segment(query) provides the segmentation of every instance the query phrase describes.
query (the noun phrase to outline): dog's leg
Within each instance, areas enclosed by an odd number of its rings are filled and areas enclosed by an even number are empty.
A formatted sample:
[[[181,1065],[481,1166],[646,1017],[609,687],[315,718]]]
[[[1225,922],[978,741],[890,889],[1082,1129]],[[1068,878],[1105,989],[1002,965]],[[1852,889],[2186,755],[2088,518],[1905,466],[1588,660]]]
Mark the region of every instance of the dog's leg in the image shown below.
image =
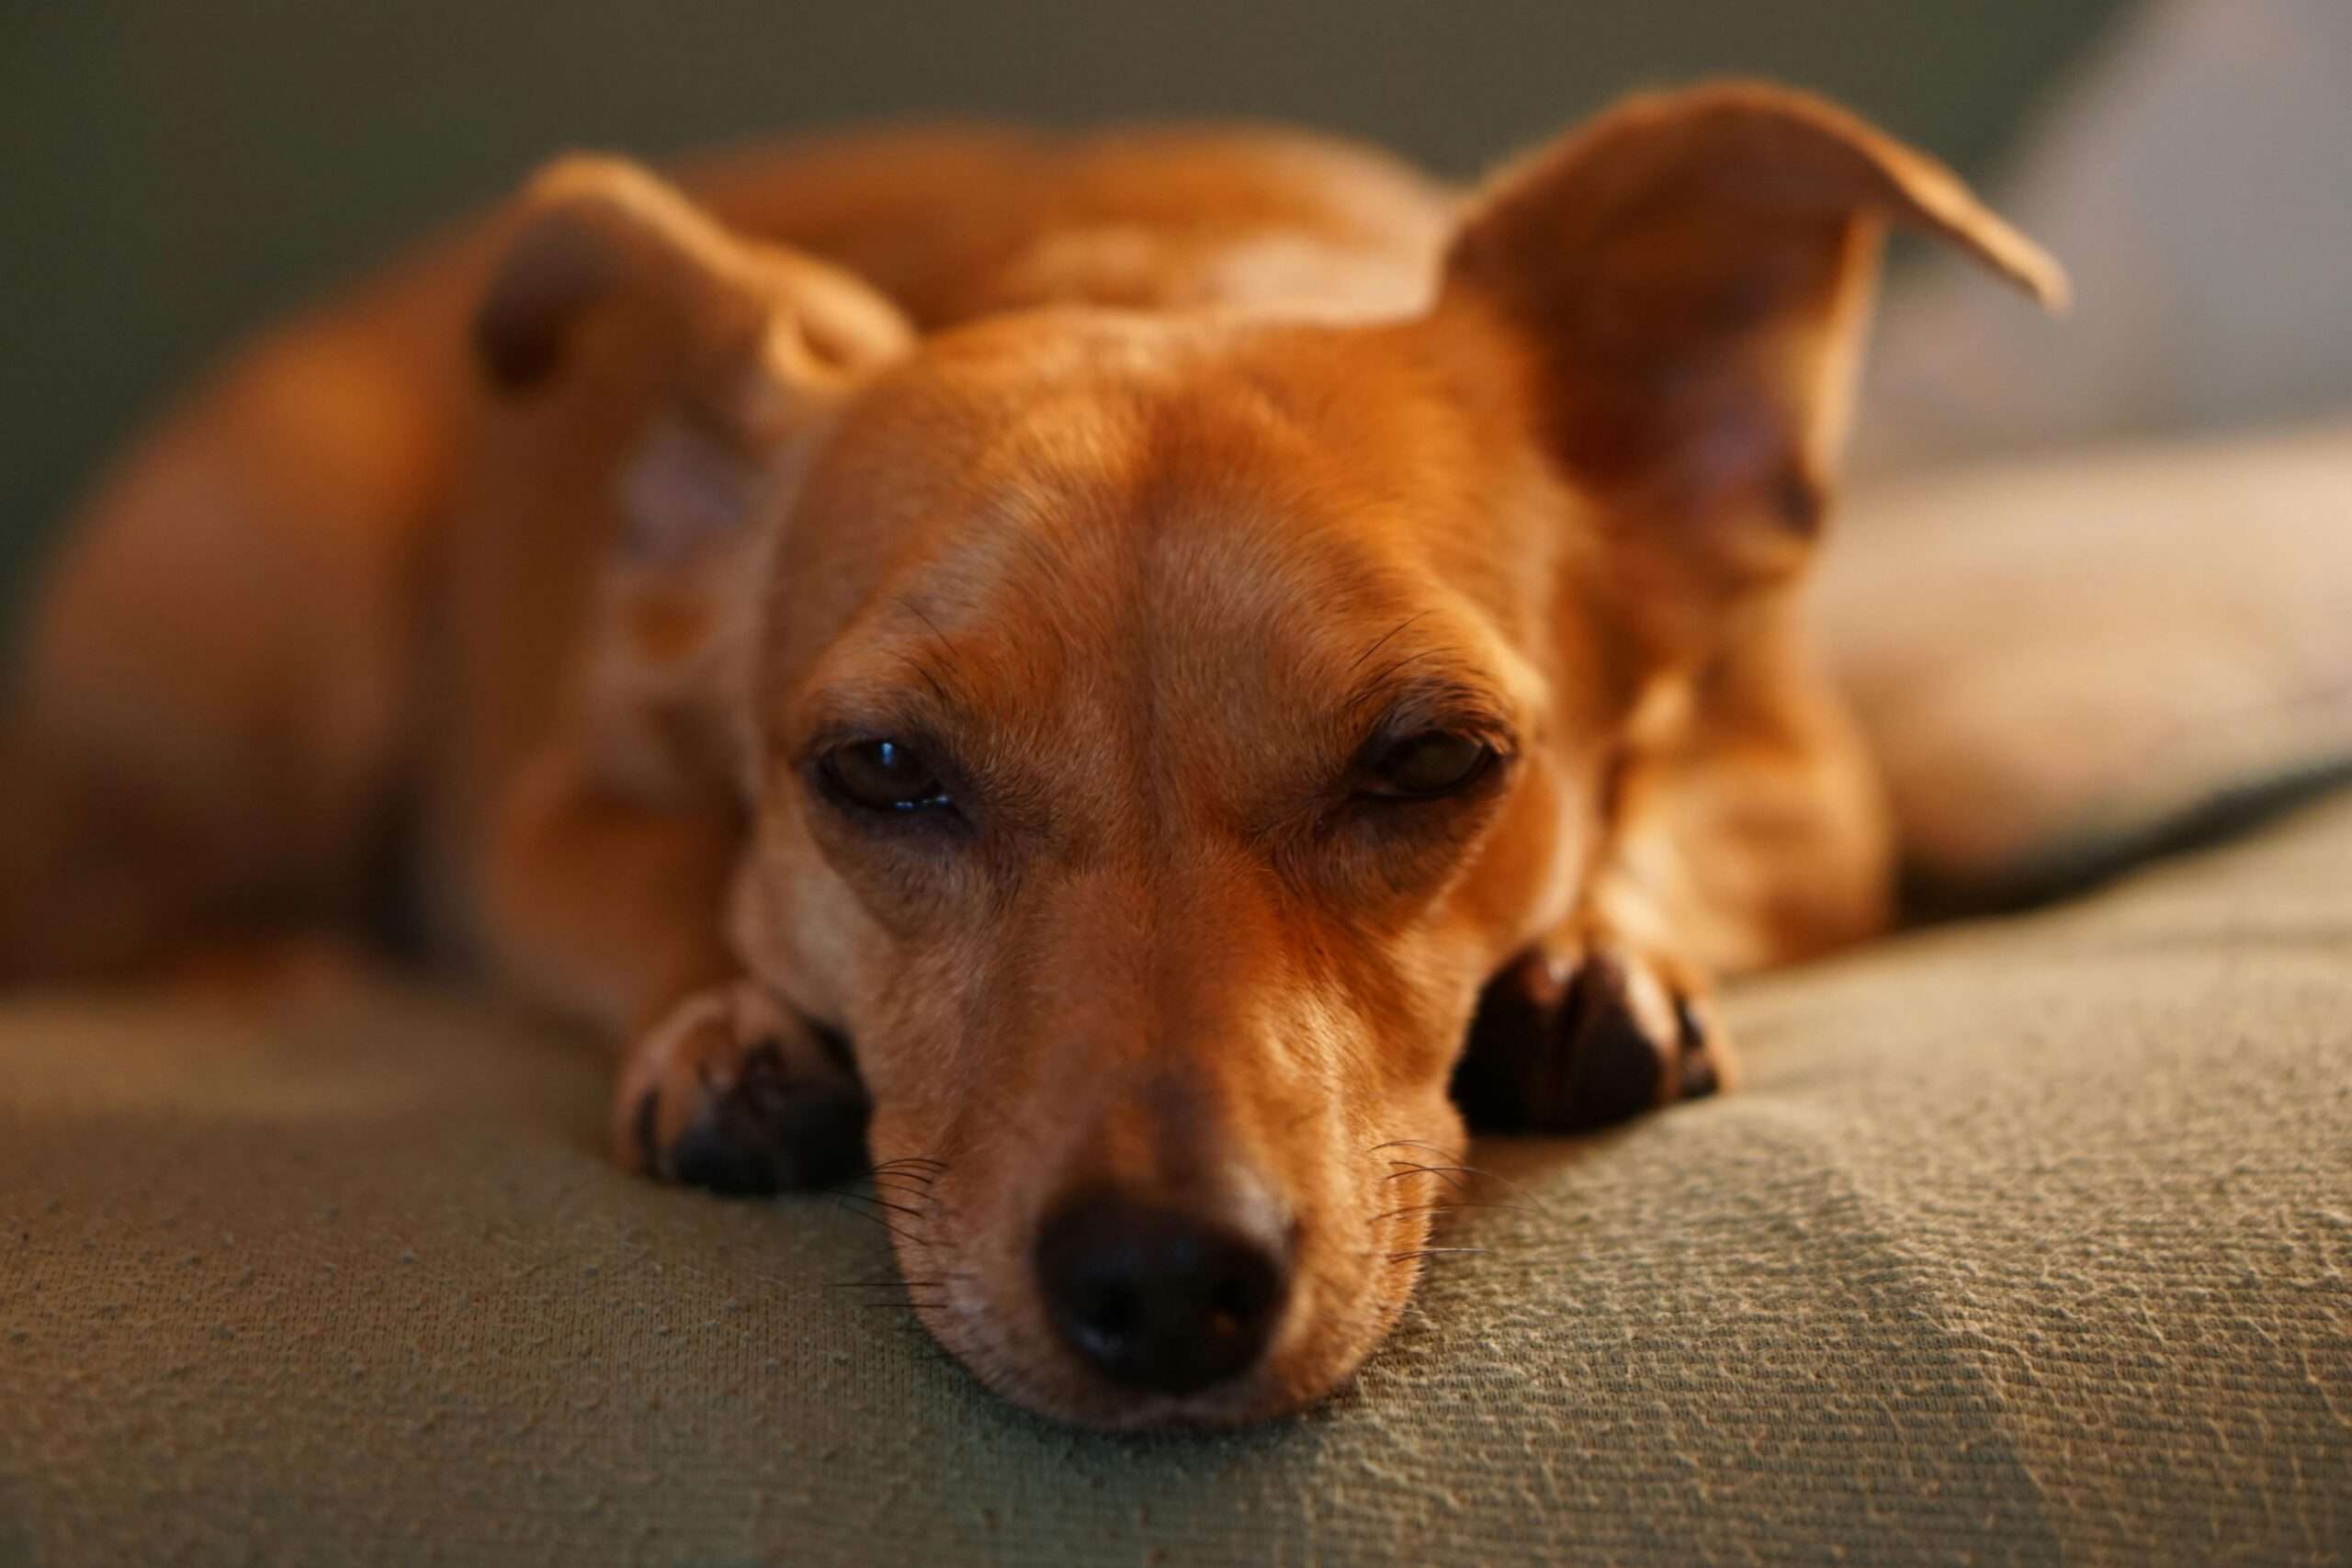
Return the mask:
[[[1731,1048],[1712,1003],[1713,978],[1804,958],[1857,940],[1882,927],[1888,918],[1892,841],[1875,774],[1842,705],[1814,670],[1789,604],[1758,615],[1717,666],[1691,688],[1688,705],[1621,782],[1609,841],[1579,913],[1489,982],[1454,1081],[1455,1096],[1475,1125],[1494,1130],[1579,1130],[1620,1121],[1641,1111],[1729,1088],[1736,1072]]]
[[[610,793],[560,749],[527,768],[501,818],[486,897],[486,944],[507,979],[564,1010],[586,1015],[623,1042],[612,1119],[614,1150],[628,1168],[722,1192],[765,1192],[831,1182],[854,1171],[861,1158],[866,1102],[842,1044],[744,976],[725,939],[722,913],[740,850],[740,829],[727,810],[655,809]]]

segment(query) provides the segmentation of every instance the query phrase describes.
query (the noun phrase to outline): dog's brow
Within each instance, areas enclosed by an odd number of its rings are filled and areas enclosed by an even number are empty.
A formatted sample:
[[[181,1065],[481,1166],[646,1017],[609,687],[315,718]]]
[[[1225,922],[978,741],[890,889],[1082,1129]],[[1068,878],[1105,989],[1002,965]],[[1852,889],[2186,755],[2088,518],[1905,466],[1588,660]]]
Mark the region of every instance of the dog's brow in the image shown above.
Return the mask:
[[[897,655],[899,661],[925,684],[944,706],[952,708],[956,705],[944,682],[932,666],[922,658],[912,653],[901,652]]]
[[[894,594],[894,602],[922,622],[945,658],[944,672],[910,654],[903,656],[906,663],[929,684],[944,704],[952,701],[945,687],[954,682],[956,659],[955,647],[934,618],[908,594]]]
[[[1349,712],[1356,712],[1384,696],[1411,685],[1426,683],[1435,672],[1421,670],[1410,678],[1399,680],[1407,671],[1447,658],[1453,650],[1440,649],[1428,649],[1404,655],[1380,667],[1360,683],[1347,704]]]
[[[954,690],[952,680],[943,681],[922,659],[906,649],[885,649],[864,671],[831,680],[808,693],[778,728],[777,741],[795,755],[846,741],[887,738],[928,743],[963,730],[972,712]],[[888,671],[890,665],[905,670],[913,679],[904,680]]]
[[[1481,733],[1508,747],[1516,734],[1499,689],[1453,648],[1437,647],[1408,654],[1381,666],[1362,682],[1336,712],[1341,727],[1351,731],[1412,727],[1456,726]]]
[[[1431,612],[1422,611],[1407,618],[1376,639],[1365,649],[1349,667],[1350,674],[1361,669],[1370,659],[1396,637],[1428,615]]]
[[[1418,694],[1438,698],[1450,692],[1476,696],[1484,685],[1465,666],[1458,649],[1437,646],[1405,652],[1378,665],[1359,681],[1340,707],[1341,714],[1351,718],[1360,718],[1367,708],[1396,705],[1404,697]]]

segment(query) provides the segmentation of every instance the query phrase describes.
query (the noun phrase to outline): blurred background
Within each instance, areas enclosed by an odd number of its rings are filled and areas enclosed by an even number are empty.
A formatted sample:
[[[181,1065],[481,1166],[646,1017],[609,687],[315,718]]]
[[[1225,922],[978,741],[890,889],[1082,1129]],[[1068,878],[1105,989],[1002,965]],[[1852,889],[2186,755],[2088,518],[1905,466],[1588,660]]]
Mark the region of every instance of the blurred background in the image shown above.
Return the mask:
[[[944,5],[936,0],[248,0],[204,6],[179,0],[20,0],[0,9],[0,195],[6,211],[0,283],[10,318],[9,352],[0,358],[0,628],[21,598],[27,570],[103,457],[210,359],[256,326],[469,208],[496,197],[550,151],[586,144],[650,154],[850,119],[978,115],[1070,125],[1119,118],[1234,115],[1301,121],[1377,140],[1459,176],[1566,126],[1622,90],[1724,71],[1765,73],[1825,91],[1980,178],[2010,162],[2052,86],[2119,25],[2121,0],[1532,0],[1523,4],[1383,0],[1032,0],[1023,5]]]

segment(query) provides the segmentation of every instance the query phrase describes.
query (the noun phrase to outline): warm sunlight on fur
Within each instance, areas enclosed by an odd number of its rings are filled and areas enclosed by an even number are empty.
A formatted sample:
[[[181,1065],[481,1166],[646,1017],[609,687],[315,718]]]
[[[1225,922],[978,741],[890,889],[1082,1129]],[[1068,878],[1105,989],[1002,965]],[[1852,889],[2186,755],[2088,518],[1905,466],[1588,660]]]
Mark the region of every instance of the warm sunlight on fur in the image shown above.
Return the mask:
[[[743,154],[672,184],[626,161],[568,158],[478,230],[266,341],[125,461],[86,520],[38,623],[25,728],[15,735],[0,965],[43,975],[120,972],[214,931],[354,918],[391,841],[433,940],[622,1042],[612,1134],[621,1159],[652,1176],[737,1192],[830,1184],[873,1159],[876,1201],[924,1324],[993,1388],[1037,1411],[1113,1428],[1234,1423],[1297,1409],[1343,1381],[1392,1327],[1420,1274],[1465,1126],[1588,1127],[1726,1086],[1735,1068],[1709,1001],[1715,977],[1853,942],[1885,919],[1891,843],[1872,770],[1799,634],[1793,594],[1825,532],[1883,230],[1903,223],[1952,243],[2054,306],[2061,275],[1939,166],[1813,97],[1758,84],[1634,97],[1464,197],[1358,148],[1279,132],[899,133]]]

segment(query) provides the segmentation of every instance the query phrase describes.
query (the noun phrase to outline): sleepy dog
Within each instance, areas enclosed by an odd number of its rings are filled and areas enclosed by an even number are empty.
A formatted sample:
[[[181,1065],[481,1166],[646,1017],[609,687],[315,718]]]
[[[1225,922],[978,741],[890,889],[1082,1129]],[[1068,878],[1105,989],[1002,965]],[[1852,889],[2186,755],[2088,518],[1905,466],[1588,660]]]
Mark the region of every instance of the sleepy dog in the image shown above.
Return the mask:
[[[362,918],[393,872],[429,944],[621,1040],[613,1145],[646,1174],[735,1192],[836,1181],[870,1153],[928,1328],[995,1389],[1041,1412],[1112,1427],[1237,1422],[1297,1408],[1350,1374],[1402,1310],[1466,1127],[1586,1127],[1724,1086],[1734,1065],[1708,1003],[1713,978],[1851,942],[1884,921],[1891,843],[1869,761],[1799,636],[1795,593],[1822,530],[1885,225],[1923,229],[2055,305],[2061,275],[1940,168],[1818,99],[1737,82],[1631,99],[1461,197],[1367,151],[1282,132],[1148,131],[1060,141],[983,130],[881,134],[741,155],[669,182],[620,160],[561,160],[501,214],[270,336],[194,396],[104,484],[39,610],[9,734],[2,953],[20,976],[107,975],[199,940]]]

